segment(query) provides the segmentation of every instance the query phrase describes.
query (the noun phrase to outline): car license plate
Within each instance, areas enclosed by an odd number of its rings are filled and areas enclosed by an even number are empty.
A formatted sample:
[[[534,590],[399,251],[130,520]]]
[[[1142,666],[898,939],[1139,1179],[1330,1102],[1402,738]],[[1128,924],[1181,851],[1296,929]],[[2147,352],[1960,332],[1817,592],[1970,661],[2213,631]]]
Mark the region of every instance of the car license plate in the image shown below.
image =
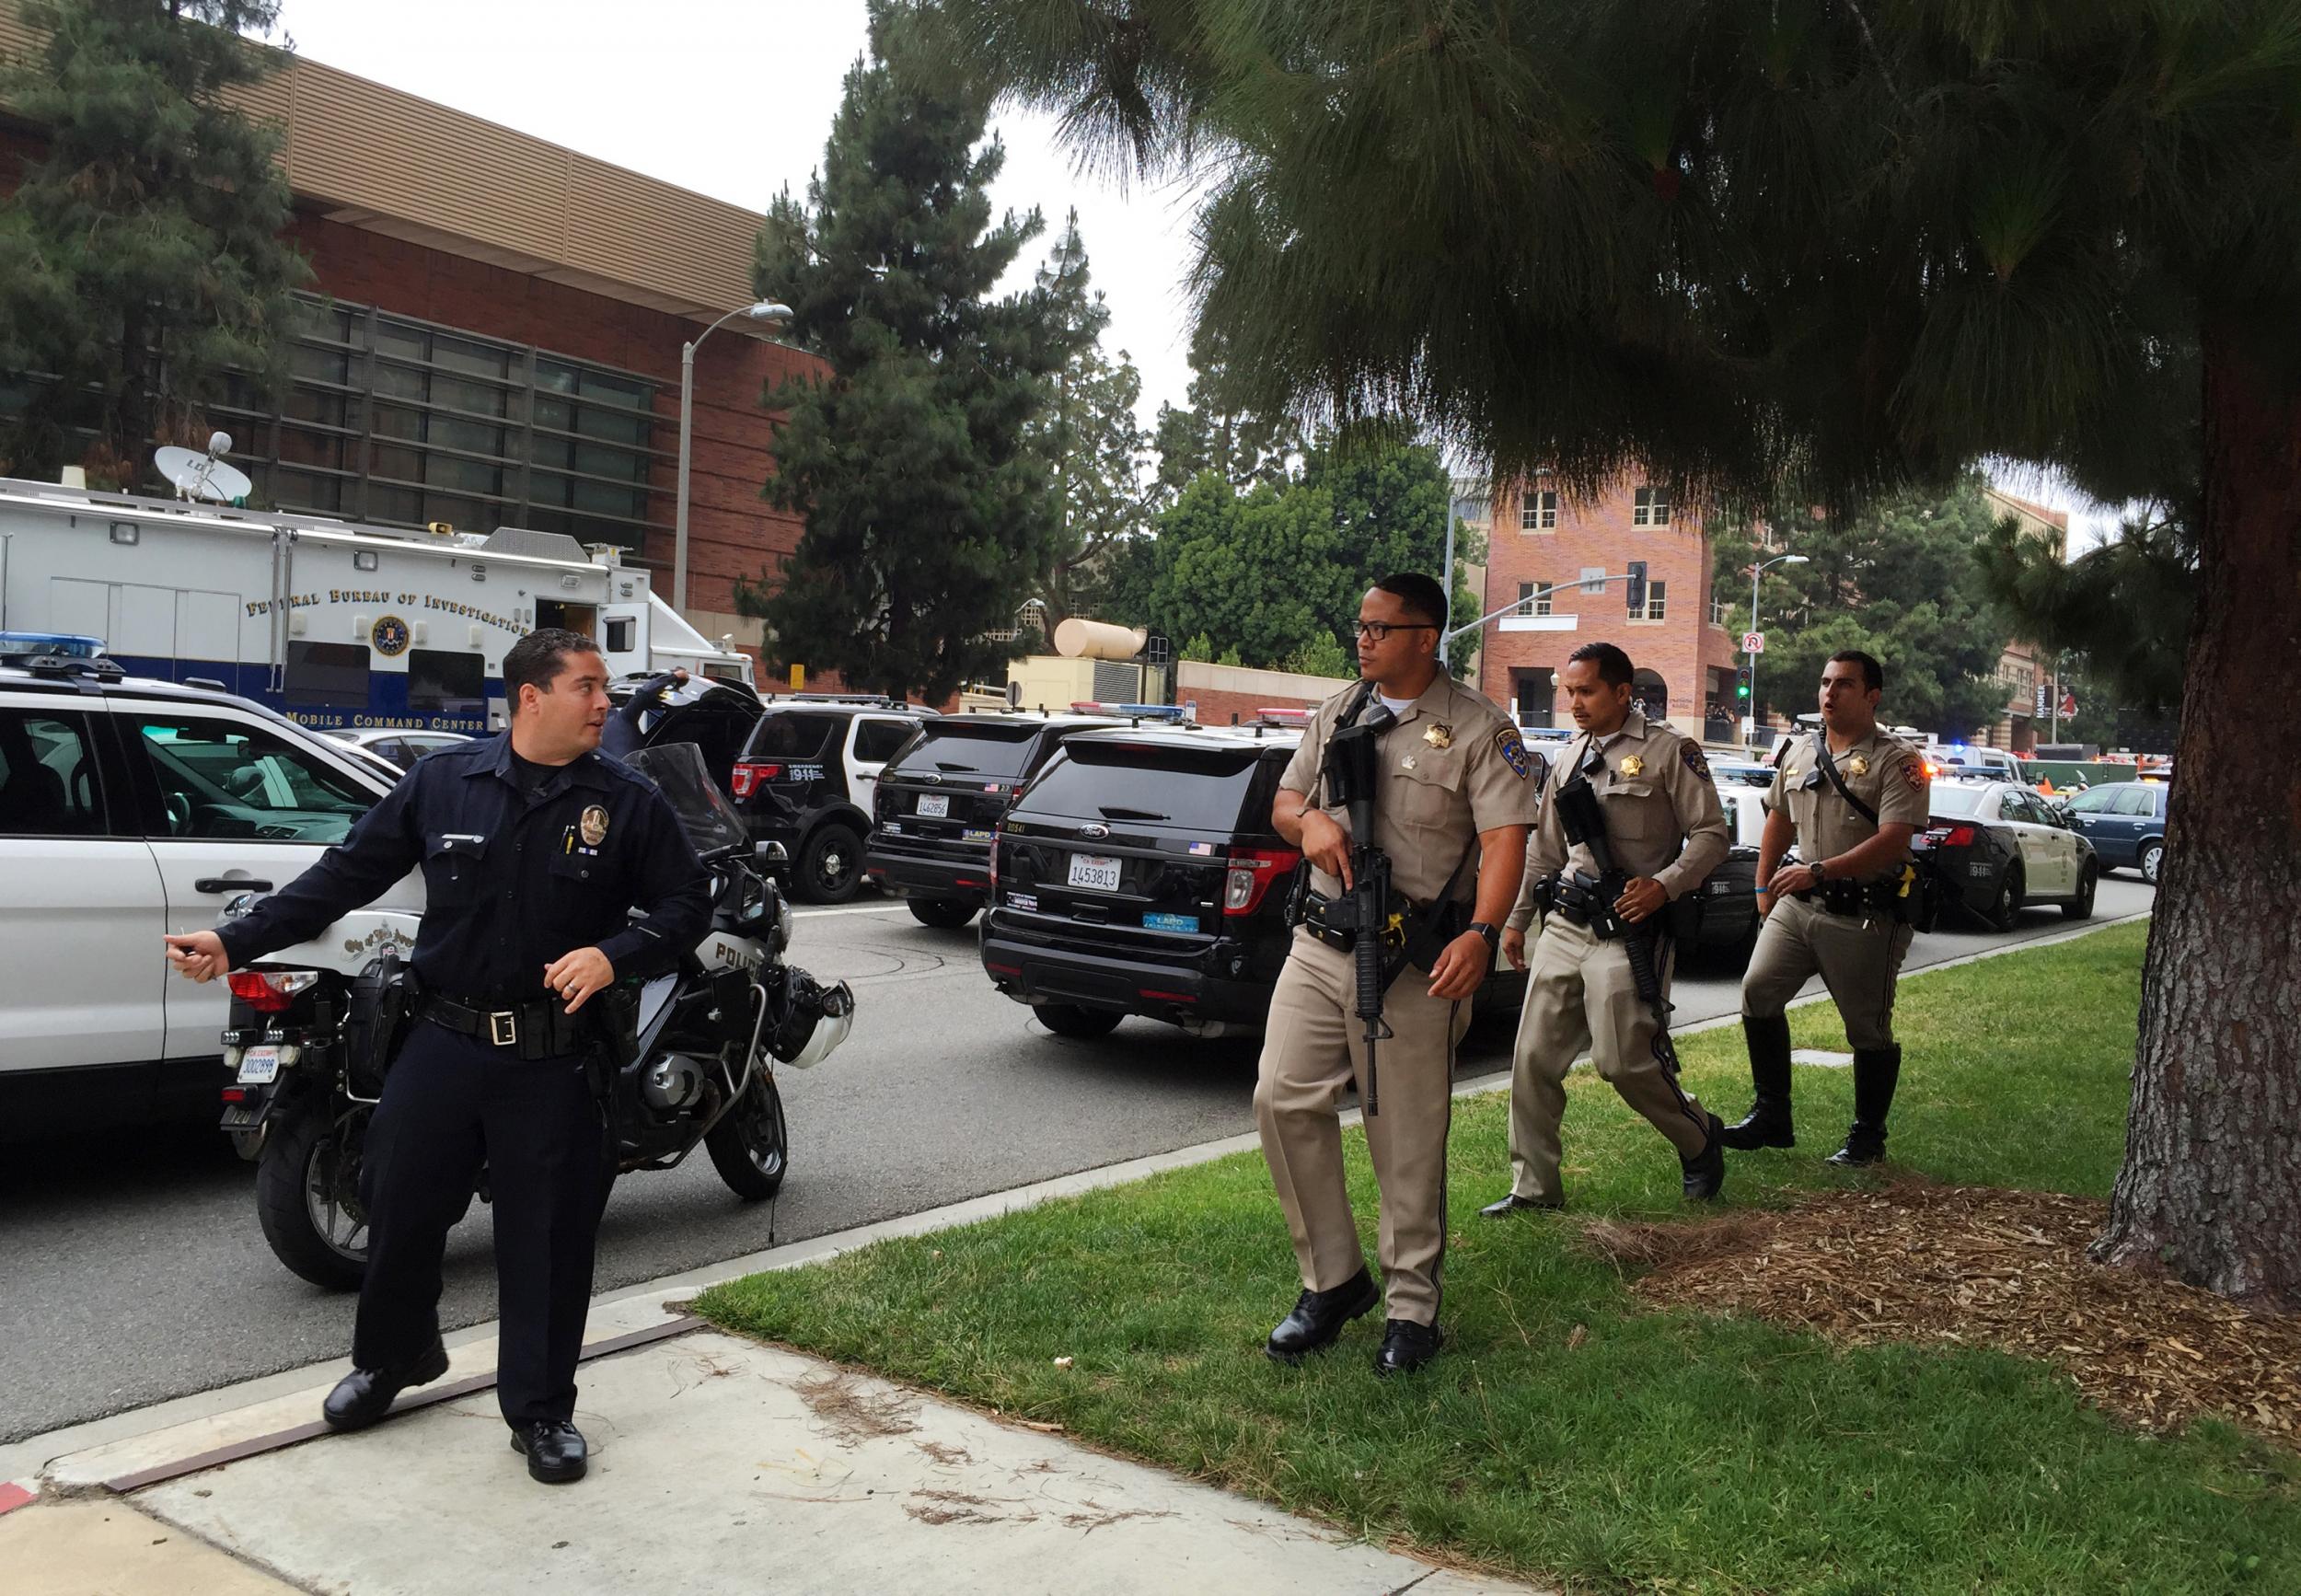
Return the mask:
[[[1196,933],[1199,929],[1200,922],[1197,917],[1165,913],[1146,913],[1143,917],[1144,928],[1161,931]]]
[[[275,1080],[280,1062],[278,1047],[273,1045],[249,1048],[243,1055],[237,1079],[239,1084],[268,1084]]]
[[[948,818],[950,799],[948,794],[927,794],[919,796],[916,813],[924,818]]]
[[[1068,885],[1072,887],[1116,892],[1121,885],[1121,865],[1119,860],[1114,857],[1077,854],[1070,857],[1068,872]]]

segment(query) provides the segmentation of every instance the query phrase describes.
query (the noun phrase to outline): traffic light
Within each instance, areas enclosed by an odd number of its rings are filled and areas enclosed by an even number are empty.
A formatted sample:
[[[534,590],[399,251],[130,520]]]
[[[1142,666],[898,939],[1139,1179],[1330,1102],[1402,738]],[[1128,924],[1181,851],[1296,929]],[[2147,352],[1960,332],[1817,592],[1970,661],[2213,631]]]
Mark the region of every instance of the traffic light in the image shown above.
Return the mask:
[[[1749,666],[1745,665],[1739,668],[1737,674],[1736,695],[1738,701],[1747,704],[1752,695],[1752,673]]]
[[[1635,560],[1627,563],[1627,612],[1632,619],[1642,619],[1647,607],[1647,581],[1648,562]]]

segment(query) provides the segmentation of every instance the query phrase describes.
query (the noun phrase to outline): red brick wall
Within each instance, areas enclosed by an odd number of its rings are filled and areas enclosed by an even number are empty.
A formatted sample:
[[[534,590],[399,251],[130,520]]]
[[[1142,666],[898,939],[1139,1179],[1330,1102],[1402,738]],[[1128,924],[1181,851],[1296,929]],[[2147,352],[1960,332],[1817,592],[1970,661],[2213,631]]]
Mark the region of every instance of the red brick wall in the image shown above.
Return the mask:
[[[312,261],[318,291],[345,300],[622,369],[656,379],[657,447],[676,450],[681,346],[700,329],[694,322],[559,283],[306,214],[300,214],[290,232]],[[769,385],[783,376],[824,368],[811,356],[746,336],[731,326],[715,333],[698,352],[691,464],[689,584],[692,608],[730,612],[735,578],[757,578],[795,548],[802,522],[768,505],[758,492],[773,468],[771,420],[761,401]],[[666,525],[649,533],[636,561],[655,571],[659,593],[671,596],[676,459],[665,458],[655,468],[650,518]]]
[[[1178,697],[1196,702],[1198,723],[1212,726],[1231,725],[1233,712],[1241,724],[1251,724],[1257,719],[1259,711],[1266,707],[1314,709],[1324,698],[1268,697],[1211,689],[1178,690]]]
[[[1550,630],[1504,630],[1504,619],[1487,623],[1482,639],[1479,688],[1496,701],[1515,711],[1521,680],[1551,701],[1555,723],[1570,724],[1562,701],[1546,681],[1574,648],[1591,641],[1611,641],[1623,648],[1640,670],[1656,672],[1666,690],[1668,717],[1682,731],[1699,735],[1707,704],[1719,701],[1731,716],[1738,640],[1709,622],[1711,549],[1696,510],[1674,503],[1667,527],[1634,526],[1634,496],[1643,479],[1627,477],[1595,500],[1578,503],[1560,494],[1555,528],[1521,531],[1524,494],[1546,488],[1546,479],[1497,493],[1493,508],[1484,607],[1490,612],[1517,596],[1521,583],[1573,583],[1586,567],[1620,574],[1634,559],[1647,561],[1648,582],[1666,584],[1663,619],[1627,619],[1625,584],[1617,581],[1592,594],[1569,585],[1552,595]]]

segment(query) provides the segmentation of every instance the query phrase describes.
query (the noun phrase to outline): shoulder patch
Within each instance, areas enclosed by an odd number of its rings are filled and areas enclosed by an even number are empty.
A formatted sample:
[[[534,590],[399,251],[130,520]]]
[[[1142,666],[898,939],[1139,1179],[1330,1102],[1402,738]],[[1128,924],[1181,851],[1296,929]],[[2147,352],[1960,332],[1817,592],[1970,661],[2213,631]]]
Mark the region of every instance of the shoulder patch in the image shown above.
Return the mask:
[[[1682,759],[1690,771],[1698,778],[1706,781],[1711,779],[1712,773],[1703,750],[1697,743],[1688,739],[1681,744]]]
[[[1912,790],[1924,792],[1928,784],[1924,758],[1918,755],[1913,754],[1904,760],[1901,768],[1904,781]]]
[[[1494,743],[1503,758],[1521,779],[1524,779],[1530,774],[1530,762],[1528,754],[1518,731],[1514,726],[1505,726],[1495,734]]]

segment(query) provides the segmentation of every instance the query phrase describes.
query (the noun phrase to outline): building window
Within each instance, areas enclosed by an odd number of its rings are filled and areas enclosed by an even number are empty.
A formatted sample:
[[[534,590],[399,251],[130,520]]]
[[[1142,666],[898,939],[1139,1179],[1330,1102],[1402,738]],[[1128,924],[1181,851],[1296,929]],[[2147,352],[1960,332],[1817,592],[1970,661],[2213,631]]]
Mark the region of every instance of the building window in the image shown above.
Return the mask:
[[[1726,625],[1728,620],[1728,604],[1723,596],[1714,592],[1710,604],[1710,625],[1722,627]]]
[[[1667,584],[1662,581],[1650,581],[1648,585],[1647,602],[1643,618],[1649,621],[1660,621],[1666,619],[1666,604]]]
[[[1522,502],[1521,514],[1522,533],[1555,529],[1557,523],[1558,496],[1555,491],[1529,492]]]
[[[1552,614],[1552,594],[1549,588],[1542,583],[1530,581],[1519,583],[1519,602],[1515,614],[1521,618],[1546,617]]]
[[[1604,578],[1607,573],[1603,566],[1588,566],[1580,568],[1580,590],[1585,593],[1602,594],[1604,590]]]
[[[1636,526],[1665,526],[1671,525],[1671,504],[1666,490],[1650,487],[1640,487],[1635,491],[1632,521]]]
[[[310,299],[300,301],[286,387],[275,395],[247,376],[233,376],[214,411],[239,441],[234,456],[254,480],[258,496],[283,510],[412,527],[442,523],[473,532],[512,525],[637,550],[652,519],[651,477],[672,455],[655,446],[654,383],[643,377],[364,307]]]

